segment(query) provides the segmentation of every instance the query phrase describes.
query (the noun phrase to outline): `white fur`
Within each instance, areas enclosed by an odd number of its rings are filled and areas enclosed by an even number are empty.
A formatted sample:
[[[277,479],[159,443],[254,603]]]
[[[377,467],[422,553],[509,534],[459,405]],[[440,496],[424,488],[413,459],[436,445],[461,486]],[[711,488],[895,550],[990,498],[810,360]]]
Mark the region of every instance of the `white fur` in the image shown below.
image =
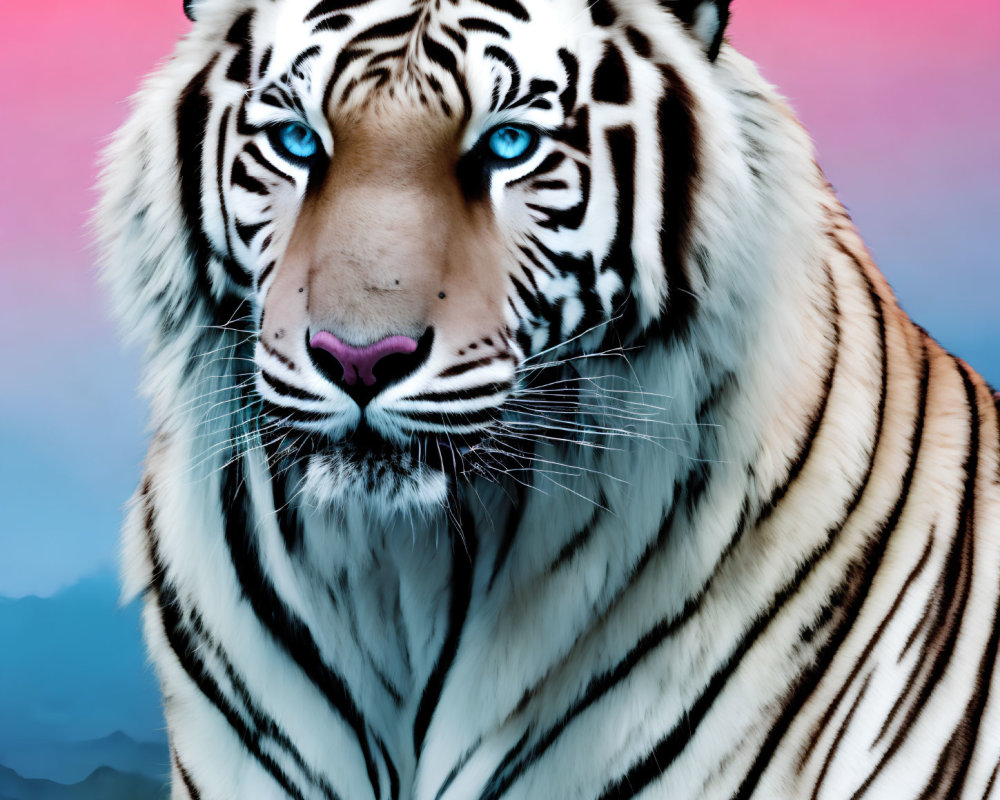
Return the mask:
[[[264,365],[283,378],[293,376],[258,347],[256,364],[237,361],[240,343],[255,337],[256,316],[239,331],[210,329],[206,302],[194,296],[178,194],[172,121],[179,92],[204,65],[239,12],[255,6],[274,35],[273,72],[300,48],[299,19],[312,4],[208,0],[197,5],[198,22],[168,63],[148,81],[108,156],[100,215],[108,283],[125,332],[147,346],[146,390],[156,437],[146,467],[151,495],[137,497],[125,529],[125,595],[146,591],[145,632],[163,686],[172,749],[206,800],[287,797],[184,669],[169,642],[152,585],[166,577],[187,608],[197,609],[218,647],[198,650],[217,677],[227,656],[259,706],[296,744],[307,767],[344,799],[372,797],[361,742],[254,612],[234,572],[221,522],[220,487],[227,461],[240,459],[256,520],[249,531],[278,595],[310,632],[325,662],[341,675],[373,734],[384,742],[406,799],[435,799],[451,770],[460,765],[442,799],[476,798],[522,736],[530,747],[657,625],[679,618],[694,597],[703,597],[683,623],[634,664],[627,678],[579,712],[538,762],[526,765],[504,796],[522,798],[597,798],[675,728],[691,725],[692,737],[643,797],[726,798],[738,790],[798,679],[808,671],[830,632],[823,626],[807,644],[799,638],[892,510],[908,463],[923,347],[930,348],[931,384],[920,458],[908,500],[855,622],[768,762],[754,797],[807,797],[823,776],[819,797],[850,797],[887,751],[875,738],[931,630],[901,659],[896,659],[934,594],[954,536],[970,428],[964,386],[951,361],[900,312],[812,158],[811,144],[786,107],[750,63],[727,46],[712,64],[678,22],[650,1],[616,2],[621,19],[651,39],[655,59],[676,69],[696,99],[699,177],[689,251],[706,252],[706,276],[687,264],[698,306],[686,336],[652,341],[621,356],[573,361],[603,412],[582,439],[553,423],[546,438],[537,438],[529,472],[462,479],[458,497],[473,519],[465,541],[448,530],[446,478],[435,471],[365,493],[348,464],[309,465],[300,498],[304,542],[293,556],[281,540],[258,436],[236,389]],[[996,613],[1000,520],[996,411],[982,405],[974,574],[952,661],[867,795],[882,798],[916,797],[925,786],[971,696]],[[638,118],[633,290],[641,329],[667,315],[674,299],[659,259],[659,154],[653,118]],[[691,716],[708,681],[844,512],[869,461],[882,385],[878,332],[869,283],[883,303],[889,367],[883,429],[870,484],[843,529],[780,612],[761,630],[702,717]],[[602,45],[582,3],[564,0],[532,7],[533,25],[509,24],[525,76],[553,72],[559,45],[578,48],[583,88]],[[603,131],[628,120],[627,109],[603,107],[593,114],[592,207],[580,231],[543,240],[560,252],[597,251],[614,236],[614,185],[601,144]],[[419,754],[413,752],[412,729],[422,695],[447,638],[453,585],[467,548],[476,548],[471,595],[458,646]],[[992,687],[962,796],[981,797],[1000,753],[1000,691]],[[837,361],[821,427],[801,471],[770,514],[760,510],[787,476],[822,396],[832,354],[831,295],[839,311]],[[373,418],[384,431],[400,430],[409,395],[426,386],[443,362],[436,352],[430,365],[377,400]],[[850,683],[816,749],[800,764],[804,743],[859,663],[868,683],[862,702],[858,682]],[[548,297],[569,297],[560,333],[569,338],[579,326],[578,283],[565,278],[541,283]],[[660,80],[649,62],[629,60],[635,107],[655,104]],[[309,798],[324,796],[282,748],[265,737],[264,749]],[[929,541],[927,564],[873,650],[866,649]],[[673,490],[702,458],[711,477],[694,508]],[[350,403],[312,374],[304,385],[342,413],[339,431],[357,424]],[[492,199],[511,237],[517,228],[517,193],[497,184]],[[698,407],[727,376],[734,386],[709,420],[698,420]],[[154,575],[146,528],[150,499],[165,575]],[[287,237],[303,185],[283,199],[277,229]],[[225,241],[221,211],[208,204],[203,225],[217,246]],[[720,20],[714,8],[695,19],[695,33],[709,40]],[[609,318],[618,275],[610,272],[597,289]],[[550,572],[569,542],[593,520],[591,536]],[[470,67],[470,91],[489,96],[489,75]],[[520,514],[514,546],[500,559],[505,525]],[[373,21],[394,16],[379,0],[357,12]],[[483,131],[498,122],[477,107],[469,128]],[[601,330],[546,357],[572,357]],[[388,703],[375,671],[399,690],[400,703]],[[312,107],[310,122],[333,149],[322,114]],[[238,687],[221,679],[220,692],[239,706]],[[387,796],[388,768],[376,757],[382,796]],[[313,69],[329,69],[337,52],[333,45]],[[173,797],[187,797],[176,766]],[[530,413],[507,421],[532,431]],[[744,515],[749,523],[730,549],[733,532]],[[167,333],[161,323],[172,313],[180,322]],[[212,291],[228,291],[219,272]],[[664,519],[673,525],[657,543]]]

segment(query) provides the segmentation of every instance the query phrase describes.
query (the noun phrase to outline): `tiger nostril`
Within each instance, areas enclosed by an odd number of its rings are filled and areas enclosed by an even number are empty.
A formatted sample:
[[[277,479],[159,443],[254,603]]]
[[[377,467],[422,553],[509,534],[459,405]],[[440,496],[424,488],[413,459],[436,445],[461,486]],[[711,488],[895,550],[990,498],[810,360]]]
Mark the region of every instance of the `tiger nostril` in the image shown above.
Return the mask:
[[[417,369],[428,355],[433,334],[429,327],[419,340],[403,335],[389,336],[371,344],[359,347],[346,343],[329,331],[320,331],[307,338],[310,355],[318,370],[363,406],[383,388],[402,379]]]
[[[391,336],[364,347],[358,347],[345,343],[329,331],[320,331],[312,337],[309,346],[327,351],[340,363],[344,370],[343,381],[351,386],[359,379],[367,386],[373,386],[376,381],[373,369],[377,363],[387,356],[395,354],[409,354],[414,352],[418,345],[417,341],[407,336]]]

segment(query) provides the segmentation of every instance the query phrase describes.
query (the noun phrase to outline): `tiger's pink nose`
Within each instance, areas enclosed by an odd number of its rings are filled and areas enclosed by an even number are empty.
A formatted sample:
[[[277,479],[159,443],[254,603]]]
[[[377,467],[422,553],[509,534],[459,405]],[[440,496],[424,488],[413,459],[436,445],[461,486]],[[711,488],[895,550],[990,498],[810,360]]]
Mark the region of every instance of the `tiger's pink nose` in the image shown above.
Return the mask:
[[[409,355],[418,348],[418,342],[410,337],[398,335],[388,337],[364,347],[358,347],[345,343],[329,331],[318,331],[310,340],[311,347],[323,350],[331,354],[343,368],[343,382],[350,386],[354,386],[359,378],[365,386],[373,386],[377,380],[372,370],[380,360],[389,355],[400,354]]]

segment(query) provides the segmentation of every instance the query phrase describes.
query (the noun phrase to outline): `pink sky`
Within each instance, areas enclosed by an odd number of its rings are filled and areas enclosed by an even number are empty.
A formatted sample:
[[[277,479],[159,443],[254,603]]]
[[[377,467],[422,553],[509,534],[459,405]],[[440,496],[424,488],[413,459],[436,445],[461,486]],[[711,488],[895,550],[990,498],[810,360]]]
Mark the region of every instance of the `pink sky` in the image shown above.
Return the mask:
[[[3,111],[0,133],[0,243],[0,273],[8,286],[29,291],[45,287],[47,293],[69,306],[92,295],[91,254],[83,252],[88,239],[82,229],[94,200],[95,161],[102,142],[126,116],[125,100],[137,87],[137,79],[170,50],[172,42],[185,26],[180,2],[153,0],[134,2],[43,0],[28,4],[15,3],[4,10],[4,23],[0,32],[0,107]]]

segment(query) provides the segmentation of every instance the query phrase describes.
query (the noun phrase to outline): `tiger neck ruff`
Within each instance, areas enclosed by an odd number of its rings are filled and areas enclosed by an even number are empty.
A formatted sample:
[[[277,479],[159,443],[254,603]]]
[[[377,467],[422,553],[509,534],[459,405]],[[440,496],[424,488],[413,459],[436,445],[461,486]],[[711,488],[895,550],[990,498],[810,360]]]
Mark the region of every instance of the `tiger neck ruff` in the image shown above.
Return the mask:
[[[987,797],[998,783],[1000,711],[997,665],[1000,546],[1000,425],[989,387],[906,318],[815,163],[808,138],[774,90],[723,39],[728,3],[637,0],[198,0],[185,4],[194,26],[142,91],[108,155],[99,215],[106,278],[125,331],[145,344],[154,441],[125,529],[126,595],[143,594],[145,636],[162,684],[172,752],[173,799],[804,798]]]

